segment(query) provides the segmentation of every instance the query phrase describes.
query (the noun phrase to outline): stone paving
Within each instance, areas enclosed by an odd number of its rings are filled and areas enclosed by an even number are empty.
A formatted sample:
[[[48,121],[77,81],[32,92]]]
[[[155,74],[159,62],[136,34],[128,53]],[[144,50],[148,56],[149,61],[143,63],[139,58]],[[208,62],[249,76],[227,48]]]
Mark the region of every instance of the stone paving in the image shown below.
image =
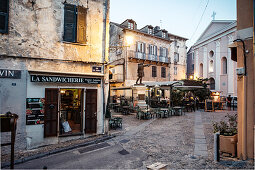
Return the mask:
[[[147,154],[147,158],[143,160],[143,164],[137,169],[140,169],[157,162],[168,164],[168,168],[181,169],[185,168],[204,169],[227,169],[225,168],[235,169],[239,168],[244,169],[244,168],[253,169],[253,161],[241,161],[234,158],[221,158],[220,162],[214,162],[213,145],[213,127],[212,125],[214,121],[219,121],[224,120],[227,113],[235,115],[236,111],[228,111],[206,112],[199,111],[195,112],[189,112],[182,116],[174,116],[169,118],[146,120],[136,120],[135,115],[123,116],[123,127],[122,134],[112,140],[118,143],[121,143],[122,147],[129,152],[133,152],[139,150]],[[124,131],[133,134],[131,135],[125,135]],[[137,125],[137,121],[141,122]],[[131,126],[128,126],[130,122]]]

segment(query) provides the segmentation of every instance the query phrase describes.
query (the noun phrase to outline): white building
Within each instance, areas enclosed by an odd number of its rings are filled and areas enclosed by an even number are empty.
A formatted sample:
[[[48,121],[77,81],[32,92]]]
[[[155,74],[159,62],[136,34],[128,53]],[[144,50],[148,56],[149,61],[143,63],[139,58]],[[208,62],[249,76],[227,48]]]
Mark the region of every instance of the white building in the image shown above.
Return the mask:
[[[202,34],[197,41],[193,46],[194,51],[195,55],[194,68],[194,79],[201,78],[208,78],[210,83],[210,89],[213,90],[222,91],[222,95],[225,96],[230,95],[235,96],[237,95],[237,91],[236,78],[237,80],[236,71],[236,63],[231,60],[231,54],[228,45],[232,43],[236,36],[236,20],[213,20]]]

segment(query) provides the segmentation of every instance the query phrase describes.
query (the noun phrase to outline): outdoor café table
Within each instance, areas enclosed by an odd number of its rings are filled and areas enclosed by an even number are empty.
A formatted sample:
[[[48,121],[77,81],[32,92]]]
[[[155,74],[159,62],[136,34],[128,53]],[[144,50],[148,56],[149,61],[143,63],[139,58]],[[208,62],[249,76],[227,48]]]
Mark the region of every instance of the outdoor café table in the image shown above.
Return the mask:
[[[163,115],[160,116],[162,117],[167,117],[168,115],[169,109],[167,108],[162,108],[159,110],[163,111]]]
[[[179,106],[175,106],[174,108],[173,106],[174,114],[177,115],[183,115],[183,108]]]
[[[123,110],[122,114],[126,115],[130,113],[129,112],[130,106],[122,106]]]
[[[147,119],[151,118],[152,114],[150,112],[152,111],[149,109],[143,109],[141,110],[144,114],[143,117],[145,118],[143,119]]]

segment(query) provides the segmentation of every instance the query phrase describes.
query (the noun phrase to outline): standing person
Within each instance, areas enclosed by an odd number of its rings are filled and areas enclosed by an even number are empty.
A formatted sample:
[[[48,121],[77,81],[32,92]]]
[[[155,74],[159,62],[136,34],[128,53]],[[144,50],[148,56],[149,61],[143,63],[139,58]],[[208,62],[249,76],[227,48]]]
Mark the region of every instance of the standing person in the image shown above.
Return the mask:
[[[231,109],[231,104],[232,98],[230,94],[227,98],[227,105],[229,109],[230,111]]]

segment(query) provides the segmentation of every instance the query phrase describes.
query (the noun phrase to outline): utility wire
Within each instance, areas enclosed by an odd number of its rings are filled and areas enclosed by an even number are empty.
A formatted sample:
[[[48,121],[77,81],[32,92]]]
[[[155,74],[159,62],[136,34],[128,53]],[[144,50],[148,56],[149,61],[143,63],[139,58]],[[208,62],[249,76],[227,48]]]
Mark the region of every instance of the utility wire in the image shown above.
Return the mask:
[[[205,12],[209,3],[209,0],[208,0],[204,10],[202,14],[198,24],[195,30],[190,39],[191,41],[196,32],[201,22]]]

